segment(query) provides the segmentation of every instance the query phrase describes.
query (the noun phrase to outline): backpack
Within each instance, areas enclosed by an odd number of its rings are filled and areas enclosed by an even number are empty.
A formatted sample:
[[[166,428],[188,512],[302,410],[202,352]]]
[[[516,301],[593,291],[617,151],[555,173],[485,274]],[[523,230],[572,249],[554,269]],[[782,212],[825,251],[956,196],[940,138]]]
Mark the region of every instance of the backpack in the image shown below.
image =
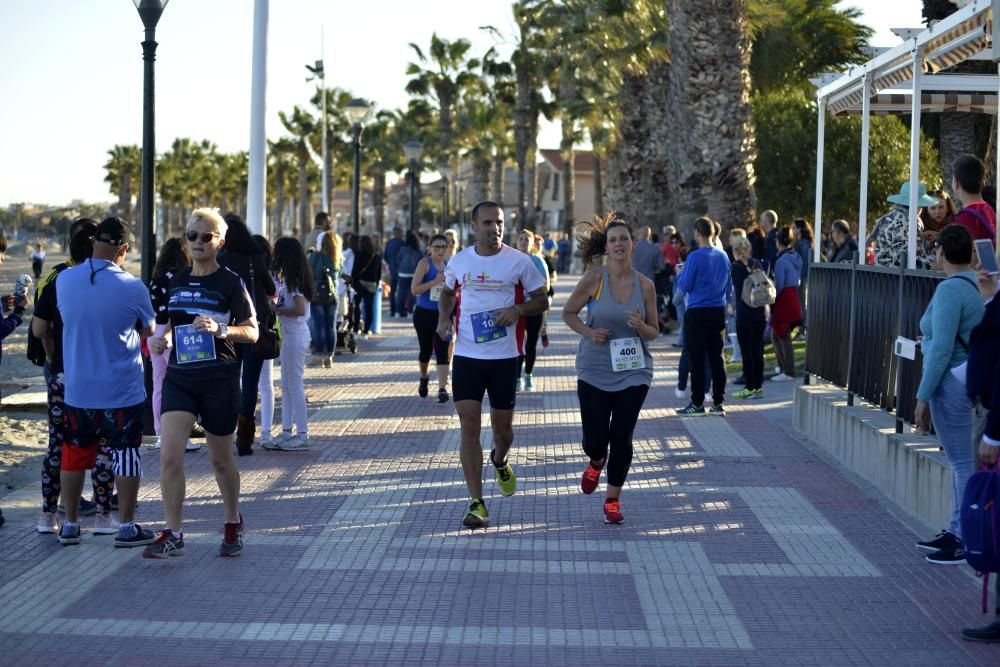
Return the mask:
[[[760,308],[774,303],[777,295],[775,286],[758,262],[754,262],[747,277],[744,281],[741,292],[741,299],[749,308]]]
[[[983,613],[986,613],[989,573],[1000,572],[1000,523],[997,504],[1000,500],[1000,469],[995,465],[989,469],[985,467],[971,476],[966,484],[960,512],[963,546],[966,562],[984,576],[983,591]]]
[[[309,257],[314,279],[314,297],[313,302],[323,305],[337,304],[337,291],[335,279],[331,269],[332,263],[325,254],[313,252]]]

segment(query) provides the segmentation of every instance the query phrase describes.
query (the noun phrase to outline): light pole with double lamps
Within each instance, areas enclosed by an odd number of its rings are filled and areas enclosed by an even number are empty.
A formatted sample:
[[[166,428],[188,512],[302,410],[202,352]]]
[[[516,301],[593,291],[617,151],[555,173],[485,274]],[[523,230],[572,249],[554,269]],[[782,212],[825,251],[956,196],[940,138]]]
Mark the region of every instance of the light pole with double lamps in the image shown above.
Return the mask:
[[[404,153],[409,166],[408,174],[410,183],[409,194],[410,229],[416,233],[418,229],[417,226],[417,216],[416,185],[417,187],[419,161],[422,153],[423,144],[417,140],[410,140],[404,144]]]
[[[143,89],[143,136],[140,197],[141,202],[140,211],[141,277],[148,285],[156,259],[156,242],[154,224],[155,123],[154,66],[157,43],[155,39],[155,28],[169,0],[133,0],[145,28],[145,35],[142,43],[144,66]]]
[[[364,99],[356,98],[347,103],[345,111],[352,125],[352,145],[354,152],[353,179],[352,184],[352,215],[354,234],[360,236],[360,173],[361,135],[365,122],[370,115],[371,107]]]

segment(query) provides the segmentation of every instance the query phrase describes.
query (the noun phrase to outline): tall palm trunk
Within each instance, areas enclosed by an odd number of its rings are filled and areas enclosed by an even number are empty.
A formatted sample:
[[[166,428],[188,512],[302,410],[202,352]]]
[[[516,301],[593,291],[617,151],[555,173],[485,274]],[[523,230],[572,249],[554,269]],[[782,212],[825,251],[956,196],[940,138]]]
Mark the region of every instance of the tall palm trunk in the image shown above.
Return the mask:
[[[572,230],[572,224],[575,219],[574,212],[575,188],[575,159],[573,121],[565,118],[562,121],[562,136],[560,148],[560,155],[563,162],[561,171],[562,187],[563,192],[562,229],[568,232]]]
[[[493,156],[492,191],[490,199],[502,205],[504,204],[504,193],[505,159],[503,153],[498,149]]]
[[[975,136],[976,114],[957,112],[946,112],[941,114],[940,123],[940,144],[939,148],[942,174],[945,188],[954,196],[952,189],[952,176],[953,165],[956,159],[963,154],[975,154]]]
[[[468,191],[470,200],[477,203],[489,199],[490,176],[492,167],[492,157],[486,156],[481,156],[474,159],[472,165],[472,172]]]
[[[293,225],[292,235],[297,238],[302,232],[303,234],[310,228],[309,221],[309,204],[308,177],[307,167],[309,159],[308,153],[304,145],[301,145],[297,151],[298,169],[298,212],[297,225]]]
[[[679,228],[689,233],[696,217],[706,214],[728,227],[744,226],[754,221],[753,200],[755,144],[749,101],[751,85],[749,66],[751,48],[746,0],[667,0],[669,17],[668,42],[672,65],[667,111],[669,128],[668,175],[674,219]]]
[[[621,94],[622,115],[618,128],[619,140],[607,156],[603,202],[595,211],[616,210],[628,221],[646,220],[651,226],[659,227],[672,222],[667,170],[670,129],[666,115],[670,85],[670,65],[666,60],[652,62],[645,73],[625,72]],[[595,183],[595,198],[602,192]]]
[[[380,239],[385,239],[385,217],[386,195],[386,172],[381,169],[373,171],[373,177],[372,200],[374,211],[375,227]]]
[[[118,215],[125,219],[126,221],[130,221],[131,215],[131,180],[130,175],[123,173],[120,178],[119,193],[119,200],[117,210]]]
[[[604,216],[603,192],[602,161],[596,150],[593,155],[594,189],[594,207],[595,215],[600,216]],[[571,228],[564,231],[571,232]]]

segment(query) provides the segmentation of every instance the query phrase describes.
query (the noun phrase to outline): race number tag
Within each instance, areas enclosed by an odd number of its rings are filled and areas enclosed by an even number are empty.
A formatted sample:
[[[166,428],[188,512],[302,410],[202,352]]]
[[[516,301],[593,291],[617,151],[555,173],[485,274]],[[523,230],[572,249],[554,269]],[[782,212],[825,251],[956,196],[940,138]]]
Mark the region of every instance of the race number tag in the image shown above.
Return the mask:
[[[610,342],[610,350],[613,372],[619,372],[645,368],[645,364],[642,346],[639,338],[635,337],[628,338],[612,339]]]
[[[430,301],[435,302],[439,301],[440,295],[443,293],[444,283],[439,283],[431,288],[429,291],[429,297]]]
[[[476,344],[484,343],[500,339],[507,336],[507,327],[496,326],[493,311],[485,311],[487,312],[474,313],[470,314],[470,319],[472,326],[474,339]]]
[[[216,360],[215,338],[210,332],[196,331],[194,325],[183,325],[174,328],[174,333],[177,363],[182,364],[205,361]]]

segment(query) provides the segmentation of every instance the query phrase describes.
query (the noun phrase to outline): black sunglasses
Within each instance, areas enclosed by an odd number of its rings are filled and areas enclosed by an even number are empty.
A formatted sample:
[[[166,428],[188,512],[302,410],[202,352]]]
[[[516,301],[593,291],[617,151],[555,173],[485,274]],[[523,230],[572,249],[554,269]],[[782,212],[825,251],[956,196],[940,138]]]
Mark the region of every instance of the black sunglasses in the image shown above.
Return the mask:
[[[200,233],[194,230],[188,230],[185,235],[186,239],[190,242],[196,241],[200,238],[203,243],[209,243],[216,237],[221,236],[216,232],[204,232]]]

